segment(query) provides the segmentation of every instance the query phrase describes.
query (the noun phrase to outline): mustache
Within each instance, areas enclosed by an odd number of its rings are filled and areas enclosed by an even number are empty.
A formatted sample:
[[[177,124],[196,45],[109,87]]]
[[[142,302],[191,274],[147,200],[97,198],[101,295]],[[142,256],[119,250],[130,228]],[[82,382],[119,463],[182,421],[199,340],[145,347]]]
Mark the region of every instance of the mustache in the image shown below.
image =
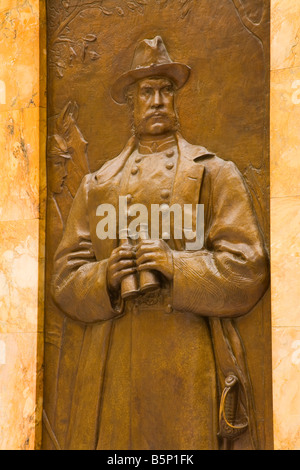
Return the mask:
[[[178,119],[176,115],[177,114],[172,114],[161,111],[156,111],[145,115],[139,122],[138,125],[138,127],[142,126],[146,123],[151,119],[157,117],[165,118],[167,120],[171,123],[174,123]]]
[[[149,120],[154,117],[160,117],[164,118],[167,122],[168,120],[169,130],[176,131],[180,130],[180,124],[178,114],[176,109],[172,112],[167,112],[161,109],[149,110],[145,113],[143,117],[141,117],[137,123],[135,120],[133,107],[129,107],[130,113],[130,121],[132,134],[138,137],[143,134],[146,125]]]
[[[144,119],[146,120],[151,118],[154,117],[166,117],[170,118],[171,117],[170,114],[162,111],[157,111],[149,113],[149,115],[146,115]]]
[[[136,130],[137,134],[138,134],[143,131],[144,128],[146,124],[151,118],[156,117],[161,117],[165,118],[165,120],[169,122],[169,124],[172,129],[173,130],[177,130],[179,125],[178,117],[174,114],[171,115],[167,113],[153,113],[148,116],[146,116],[139,121],[136,125]]]

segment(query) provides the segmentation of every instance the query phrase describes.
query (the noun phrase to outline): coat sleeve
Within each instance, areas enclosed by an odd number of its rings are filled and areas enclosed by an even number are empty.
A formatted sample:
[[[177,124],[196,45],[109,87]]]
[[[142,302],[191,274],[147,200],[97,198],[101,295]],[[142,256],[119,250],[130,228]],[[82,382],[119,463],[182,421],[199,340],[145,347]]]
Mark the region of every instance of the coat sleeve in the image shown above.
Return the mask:
[[[87,204],[88,187],[90,175],[87,175],[83,180],[74,199],[62,239],[55,256],[53,278],[51,287],[54,300],[64,313],[73,319],[87,323],[98,322],[111,319],[122,314],[122,302],[113,302],[108,292],[106,278],[107,260],[97,261],[94,252],[90,235]]]
[[[249,312],[259,300],[267,289],[269,282],[269,270],[268,259],[263,240],[253,207],[251,198],[241,175],[235,165],[231,162],[226,162],[221,168],[214,181],[210,203],[211,216],[205,231],[205,244],[203,249],[195,252],[179,251],[174,252],[173,306],[175,310],[192,312],[201,315],[219,317],[235,317]]]

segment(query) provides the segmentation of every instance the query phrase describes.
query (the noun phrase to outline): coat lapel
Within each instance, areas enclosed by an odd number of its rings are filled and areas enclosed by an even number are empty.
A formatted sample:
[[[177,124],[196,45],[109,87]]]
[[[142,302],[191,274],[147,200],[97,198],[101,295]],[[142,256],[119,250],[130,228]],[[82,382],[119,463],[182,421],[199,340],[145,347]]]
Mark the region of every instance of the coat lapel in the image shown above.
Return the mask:
[[[199,202],[200,193],[205,169],[204,163],[201,163],[201,159],[212,154],[207,151],[204,147],[192,145],[185,141],[179,133],[177,136],[178,142],[179,156],[172,194],[170,205],[177,204],[191,204],[193,207],[193,224],[195,228],[196,206]],[[177,250],[182,250],[184,240],[174,240],[174,243]]]
[[[210,153],[203,147],[192,145],[187,142],[178,134],[177,139],[178,137],[179,158],[172,193],[171,204],[177,203],[196,204],[199,202],[199,198],[205,167],[203,163],[201,163],[201,159],[212,154]]]
[[[108,182],[115,176],[119,174],[123,169],[129,157],[133,151],[136,146],[136,139],[134,136],[130,138],[122,152],[115,158],[105,163],[101,168],[96,174],[97,183],[101,185]]]

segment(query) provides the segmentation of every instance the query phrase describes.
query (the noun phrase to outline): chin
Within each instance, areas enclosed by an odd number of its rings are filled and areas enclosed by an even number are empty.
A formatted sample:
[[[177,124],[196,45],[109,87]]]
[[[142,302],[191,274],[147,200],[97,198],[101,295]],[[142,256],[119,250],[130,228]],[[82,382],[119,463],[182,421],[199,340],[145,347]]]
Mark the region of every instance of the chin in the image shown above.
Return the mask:
[[[163,135],[163,134],[171,132],[172,130],[169,126],[161,125],[156,125],[152,126],[147,130],[149,135],[157,136],[158,135]]]
[[[175,117],[174,119],[168,118],[170,119],[165,119],[161,121],[151,122],[152,121],[147,119],[140,121],[142,122],[137,123],[135,130],[136,135],[140,137],[143,136],[158,136],[168,134],[166,133],[176,132],[177,128],[177,121]]]
[[[52,191],[55,194],[61,194],[63,192],[64,186],[63,184],[59,186],[53,188]]]

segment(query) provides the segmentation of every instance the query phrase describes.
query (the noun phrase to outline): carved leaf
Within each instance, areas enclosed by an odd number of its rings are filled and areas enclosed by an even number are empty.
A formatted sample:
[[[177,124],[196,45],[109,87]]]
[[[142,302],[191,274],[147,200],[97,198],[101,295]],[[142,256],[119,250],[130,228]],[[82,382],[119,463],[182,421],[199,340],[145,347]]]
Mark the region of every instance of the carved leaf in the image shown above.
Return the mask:
[[[170,0],[157,0],[158,5],[159,3],[160,8],[164,8],[168,5],[169,1]]]
[[[82,61],[84,62],[86,55],[87,46],[85,43],[82,48]]]
[[[189,6],[188,8],[184,9],[180,17],[182,18],[180,19],[184,19],[189,13],[191,9]]]
[[[62,0],[62,4],[65,9],[67,10],[69,8],[70,4],[71,3],[67,0]]]
[[[106,8],[102,6],[100,8],[103,14],[107,15],[108,16],[113,14],[113,11]]]
[[[91,42],[93,42],[97,40],[97,36],[93,34],[87,34],[84,39],[84,41]]]
[[[57,67],[56,74],[58,78],[63,78],[64,74],[64,69],[63,69],[59,67]]]
[[[115,7],[115,9],[118,15],[123,17],[125,13],[124,14],[124,10],[120,7]]]
[[[135,10],[136,6],[137,6],[134,2],[130,1],[128,1],[127,4],[128,8],[132,10]]]
[[[128,1],[127,4],[128,8],[132,11],[135,11],[136,10],[140,12],[143,12],[143,7],[132,1]]]
[[[100,54],[95,51],[89,51],[89,53],[90,59],[94,61],[99,59],[100,58]]]
[[[70,51],[69,64],[72,65],[73,63],[74,58],[78,57],[77,56],[77,53],[76,52],[72,46],[70,46]]]

